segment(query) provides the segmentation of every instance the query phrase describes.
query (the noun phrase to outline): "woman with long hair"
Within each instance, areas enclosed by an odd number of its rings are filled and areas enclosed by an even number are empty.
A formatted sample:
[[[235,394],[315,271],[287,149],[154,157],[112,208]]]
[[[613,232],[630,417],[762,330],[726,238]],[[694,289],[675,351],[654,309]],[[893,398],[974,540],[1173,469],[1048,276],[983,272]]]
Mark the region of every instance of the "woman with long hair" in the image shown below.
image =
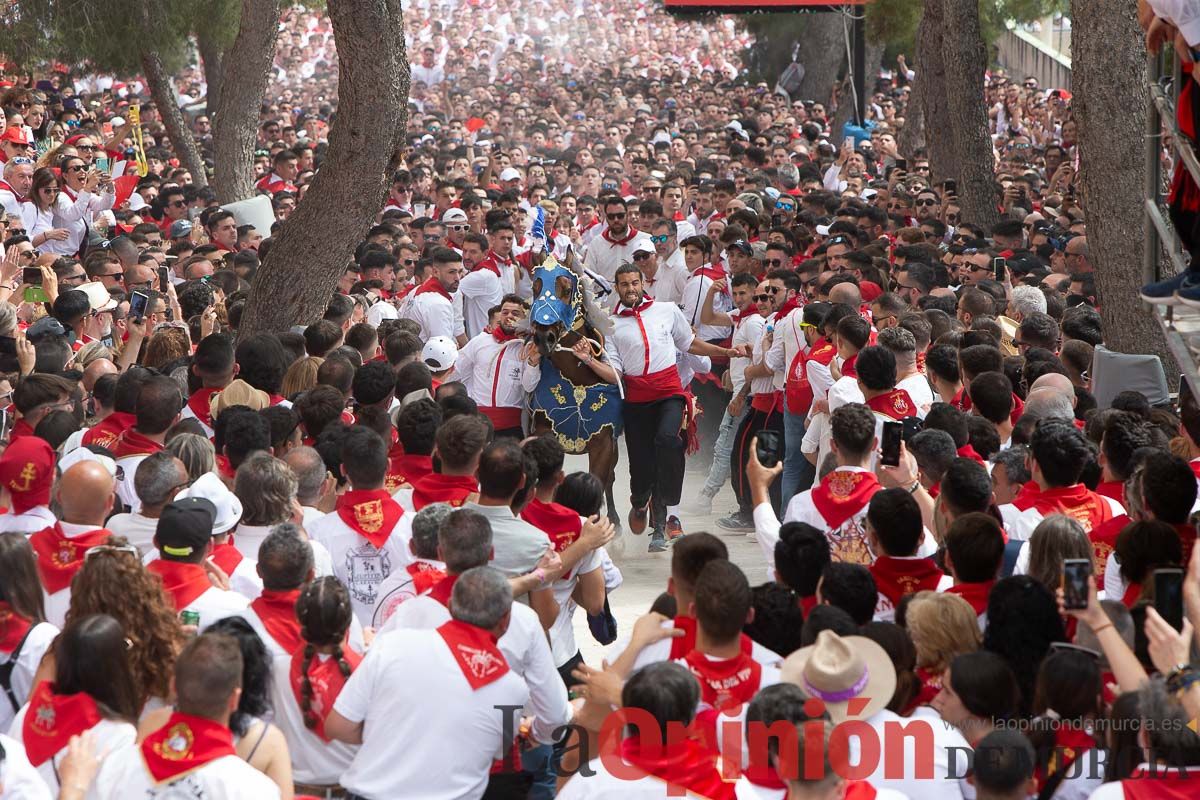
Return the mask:
[[[982,638],[979,629],[977,616],[969,603],[957,595],[928,591],[922,591],[913,596],[907,607],[904,620],[916,651],[916,663],[915,674],[922,684],[913,702],[916,706],[930,703],[942,688],[942,678],[951,661],[959,655],[979,650]]]
[[[15,714],[28,699],[41,661],[59,632],[55,626],[45,621],[43,594],[34,553],[27,537],[20,533],[0,533],[0,671],[7,674],[6,680],[0,680],[0,730],[7,730]]]
[[[115,202],[115,190],[109,177],[91,166],[72,149],[73,154],[61,156],[54,164],[59,170],[59,180],[61,191],[55,210],[54,227],[68,232],[65,239],[51,239],[42,247],[42,251],[65,255],[77,254],[87,235],[88,227],[97,213],[111,209]],[[83,203],[81,215],[76,219],[64,210]]]
[[[107,752],[136,741],[135,721],[141,707],[130,667],[127,640],[120,623],[110,615],[99,614],[74,618],[54,643],[54,679],[40,681],[14,721],[12,731],[22,742],[30,760],[53,793],[59,789],[59,765],[66,754],[70,738],[91,732],[98,752]]]
[[[1021,697],[1015,674],[1002,657],[986,651],[957,655],[943,674],[942,688],[931,704],[945,722],[956,727],[972,747],[1000,724],[1019,716],[1017,709]]]
[[[66,242],[70,237],[70,231],[58,224],[76,223],[84,219],[95,186],[91,184],[74,202],[59,192],[59,178],[54,168],[42,167],[35,170],[29,200],[37,213],[26,231],[34,248],[44,248],[49,252],[69,254],[74,251],[51,250],[51,242]]]
[[[997,582],[989,595],[987,610],[988,622],[983,641],[984,648],[1004,658],[1015,673],[1021,692],[1019,709],[1022,714],[1028,714],[1032,705],[1038,667],[1053,643],[1066,641],[1063,620],[1059,613],[1055,597],[1042,583],[1027,575],[1009,577]]]
[[[1034,530],[1029,541],[1023,545],[1017,560],[1017,571],[1021,572],[1022,559],[1027,557],[1028,565],[1024,571],[1053,593],[1058,589],[1061,582],[1063,559],[1094,559],[1094,551],[1087,534],[1079,523],[1072,518],[1059,514],[1053,514],[1044,518]],[[1095,564],[1096,570],[1102,570],[1105,564]]]
[[[1056,645],[1042,662],[1038,675],[1033,707],[1034,715],[1028,736],[1037,754],[1036,776],[1040,800],[1085,800],[1104,780],[1096,771],[1104,763],[1100,753],[1090,752],[1104,748],[1094,733],[1096,721],[1103,711],[1101,674],[1098,655],[1073,646]]]

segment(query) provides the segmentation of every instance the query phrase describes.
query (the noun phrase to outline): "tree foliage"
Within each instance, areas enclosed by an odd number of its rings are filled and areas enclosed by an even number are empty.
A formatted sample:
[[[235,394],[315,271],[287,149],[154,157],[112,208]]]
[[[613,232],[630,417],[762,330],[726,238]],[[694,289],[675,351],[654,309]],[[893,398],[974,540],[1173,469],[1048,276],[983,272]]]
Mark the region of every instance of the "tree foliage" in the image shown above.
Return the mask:
[[[875,41],[887,42],[890,56],[894,52],[915,53],[915,36],[921,13],[922,3],[912,0],[872,0],[866,11],[868,37]],[[984,41],[989,43],[995,42],[1005,30],[1008,20],[1022,23],[1035,21],[1057,13],[1066,13],[1069,4],[1066,0],[979,0],[981,27]]]

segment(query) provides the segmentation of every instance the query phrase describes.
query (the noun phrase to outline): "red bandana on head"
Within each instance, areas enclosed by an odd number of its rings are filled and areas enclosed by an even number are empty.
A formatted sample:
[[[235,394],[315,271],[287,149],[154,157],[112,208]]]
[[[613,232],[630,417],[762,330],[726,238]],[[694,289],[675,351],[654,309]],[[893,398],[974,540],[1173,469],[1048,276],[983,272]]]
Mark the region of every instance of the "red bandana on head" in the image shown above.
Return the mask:
[[[232,733],[228,727],[211,720],[175,712],[162,727],[144,739],[140,746],[141,755],[150,774],[156,785],[166,783],[188,772],[194,771],[219,758],[227,756],[237,756],[232,740]]]
[[[396,525],[403,515],[403,508],[383,489],[377,490],[352,490],[346,492],[338,498],[335,510],[341,520],[358,534],[366,539],[377,549],[382,549]]]
[[[418,511],[430,504],[443,501],[454,507],[461,507],[471,495],[478,493],[478,482],[474,476],[460,476],[431,473],[413,483],[413,508]]]
[[[571,509],[554,502],[547,503],[534,498],[521,513],[521,518],[545,533],[549,538],[556,552],[560,553],[580,536],[582,526],[582,521],[578,513]]]
[[[502,653],[496,646],[496,639],[490,632],[479,627],[456,620],[452,620],[439,627],[437,631],[446,644],[471,688],[477,690],[503,677],[510,669]]]
[[[168,561],[160,558],[149,563],[146,568],[148,572],[159,576],[167,593],[171,596],[176,612],[184,610],[212,586],[206,571],[202,565],[184,562]]]
[[[335,658],[323,659],[315,656],[311,659],[307,672],[311,693],[309,707],[316,718],[316,724],[311,730],[327,744],[333,740],[325,734],[324,724],[348,678],[342,671],[341,666]],[[303,679],[304,653],[302,647],[293,653],[289,674],[290,683],[299,708],[305,708]],[[342,657],[353,674],[364,657],[343,645]]]
[[[879,395],[867,400],[866,405],[876,412],[897,421],[916,416],[916,407],[907,391],[901,388],[895,388],[889,392]]]
[[[54,476],[55,453],[46,440],[33,436],[12,439],[0,460],[0,483],[10,491],[12,513],[22,514],[34,507],[48,505]]]
[[[112,533],[106,529],[99,528],[77,537],[68,538],[62,531],[61,524],[56,522],[53,526],[45,528],[29,538],[36,555],[39,574],[44,588],[50,595],[69,587],[72,579],[82,566],[87,550],[103,543]]]
[[[22,740],[31,763],[36,767],[47,761],[68,745],[70,738],[85,732],[100,722],[103,718],[95,701],[85,693],[62,695],[55,694],[53,683],[43,680],[35,688],[30,696],[22,727]]]
[[[879,487],[878,481],[873,473],[861,471],[836,470],[827,475],[818,485],[811,490],[811,498],[817,510],[831,529],[839,528],[846,521],[862,510]]]
[[[294,609],[301,590],[279,591],[264,589],[261,595],[250,604],[250,608],[257,614],[267,632],[287,653],[295,653],[303,647],[304,643],[300,630],[300,625]]]

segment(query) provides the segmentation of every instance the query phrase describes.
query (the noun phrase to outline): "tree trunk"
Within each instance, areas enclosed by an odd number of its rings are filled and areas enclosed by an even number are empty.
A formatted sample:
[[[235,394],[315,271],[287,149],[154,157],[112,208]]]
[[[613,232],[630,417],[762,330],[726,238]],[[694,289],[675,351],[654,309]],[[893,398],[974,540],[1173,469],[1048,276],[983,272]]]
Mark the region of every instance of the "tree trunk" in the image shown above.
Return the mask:
[[[1088,249],[1094,266],[1106,347],[1124,353],[1158,353],[1169,375],[1171,362],[1160,327],[1138,297],[1147,221],[1143,210],[1145,153],[1145,110],[1149,101],[1146,80],[1146,50],[1133,5],[1122,0],[1074,0],[1072,42],[1073,113],[1079,127],[1080,183],[1088,224]]]
[[[836,13],[810,13],[798,58],[806,71],[799,91],[794,99],[812,100],[824,104],[828,110],[833,86],[846,59],[845,35],[840,14]]]
[[[215,170],[213,184],[222,203],[229,203],[250,197],[253,192],[253,154],[259,110],[266,90],[277,40],[280,0],[243,0],[239,31],[231,47],[224,55],[222,63],[229,68],[213,121]]]
[[[406,127],[409,69],[405,48],[401,0],[329,0],[328,4],[339,60],[339,109],[331,128],[327,156],[305,197],[281,229],[255,279],[238,334],[244,336],[265,331],[282,332],[297,324],[307,325],[322,316],[353,251],[383,203],[391,171]]]
[[[207,186],[207,177],[204,164],[190,128],[186,123],[181,112],[170,76],[166,72],[157,52],[149,51],[142,54],[142,65],[151,93],[177,156],[184,167],[191,173],[194,185],[202,187]]]
[[[203,31],[196,36],[197,46],[204,72],[206,87],[206,111],[210,118],[216,113],[224,80],[224,70],[223,51],[213,39]]]
[[[912,85],[910,97],[906,109],[906,116],[904,125],[897,137],[897,145],[901,156],[912,162],[916,157],[916,152],[927,148],[924,120],[924,89],[926,85],[919,75]]]
[[[992,140],[989,133],[987,112],[981,88],[987,62],[987,50],[982,38],[978,3],[959,0],[946,0],[943,5],[944,31],[952,33],[942,36],[946,96],[956,100],[949,105],[950,129],[958,162],[958,199],[965,219],[989,231],[999,221]]]
[[[932,180],[937,181],[957,177],[959,173],[959,160],[951,137],[946,71],[943,55],[944,6],[945,0],[924,0],[923,11],[917,34],[917,76],[915,82],[922,87],[918,91],[926,130],[938,133],[927,137],[928,151]],[[975,87],[974,93],[979,93],[981,87]]]

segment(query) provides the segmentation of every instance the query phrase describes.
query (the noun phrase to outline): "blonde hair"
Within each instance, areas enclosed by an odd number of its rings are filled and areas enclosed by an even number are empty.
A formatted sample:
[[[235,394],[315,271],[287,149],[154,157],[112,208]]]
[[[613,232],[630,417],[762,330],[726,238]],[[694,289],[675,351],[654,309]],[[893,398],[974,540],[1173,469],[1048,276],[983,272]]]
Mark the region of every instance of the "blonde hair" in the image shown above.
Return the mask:
[[[905,613],[905,623],[917,651],[917,666],[936,672],[942,672],[956,656],[978,650],[982,641],[976,613],[967,601],[954,594],[929,591],[923,591],[916,594],[910,602]]]
[[[281,387],[281,395],[286,398],[311,389],[317,385],[317,375],[319,368],[323,363],[324,359],[316,356],[307,356],[296,361],[291,364],[284,375]]]
[[[215,449],[213,444],[208,438],[198,434],[188,433],[181,433],[174,436],[167,441],[165,447],[185,465],[189,481],[194,481],[207,473],[215,471]]]

